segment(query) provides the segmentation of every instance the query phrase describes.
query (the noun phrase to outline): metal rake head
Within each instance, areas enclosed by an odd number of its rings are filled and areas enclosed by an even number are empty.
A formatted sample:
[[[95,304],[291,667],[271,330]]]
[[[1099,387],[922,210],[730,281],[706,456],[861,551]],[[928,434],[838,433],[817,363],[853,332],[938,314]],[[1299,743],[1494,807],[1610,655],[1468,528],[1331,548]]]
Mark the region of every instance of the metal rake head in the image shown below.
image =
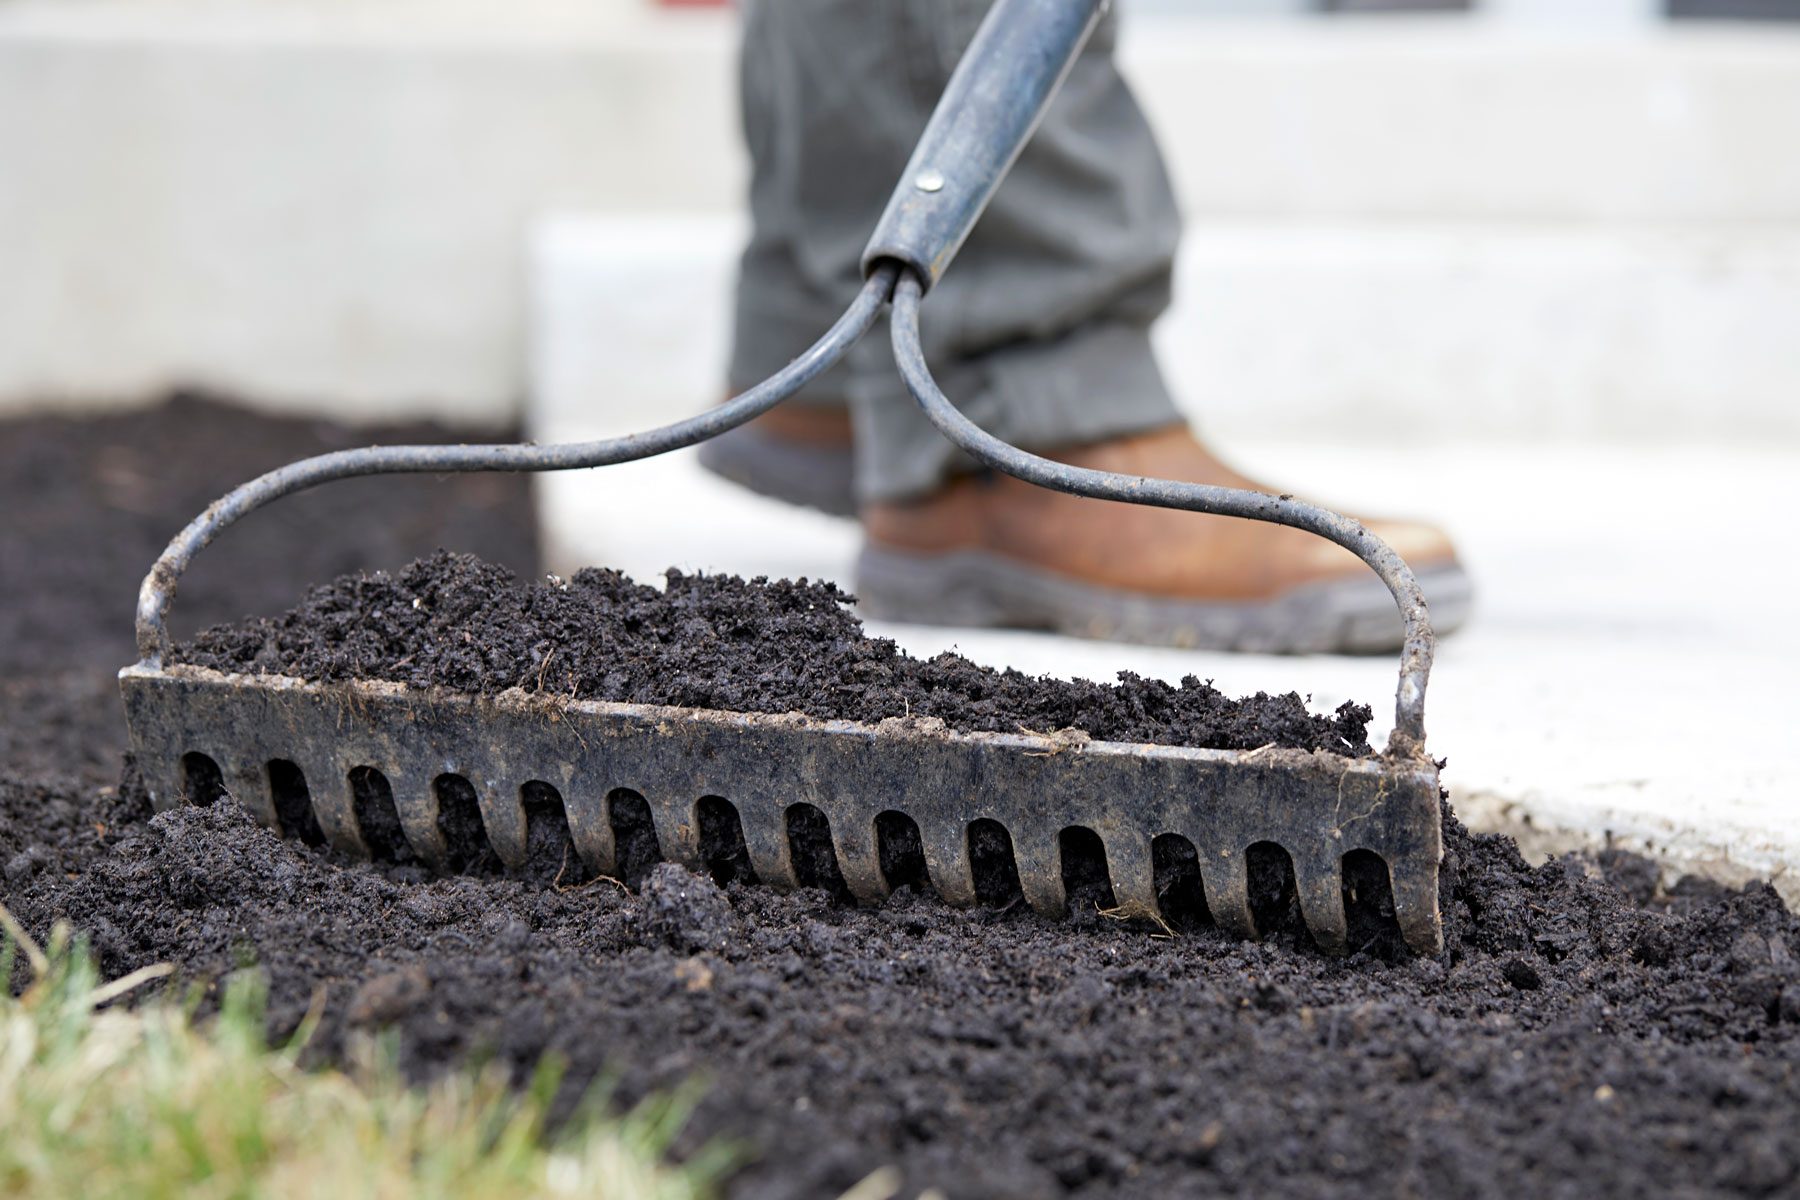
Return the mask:
[[[1098,835],[1118,915],[1160,920],[1166,879],[1159,879],[1154,846],[1166,837],[1193,855],[1210,913],[1223,928],[1254,937],[1247,851],[1270,841],[1289,853],[1304,921],[1323,949],[1347,949],[1341,863],[1349,852],[1370,851],[1389,864],[1395,913],[1409,946],[1425,954],[1442,949],[1437,899],[1440,835],[1437,771],[1428,763],[1268,749],[1240,752],[1112,743],[1030,734],[955,733],[935,721],[854,722],[557,699],[516,690],[489,697],[418,690],[391,683],[320,684],[276,676],[232,676],[197,667],[138,667],[121,675],[134,752],[155,805],[165,809],[195,792],[196,775],[209,772],[263,823],[292,837],[311,827],[345,853],[370,856],[370,829],[397,821],[411,851],[440,867],[449,854],[443,781],[460,778],[474,791],[484,838],[503,862],[518,867],[526,859],[526,785],[555,789],[576,854],[597,874],[618,871],[614,802],[626,794],[646,801],[662,858],[703,867],[699,810],[703,798],[718,798],[735,808],[751,865],[760,881],[790,889],[800,884],[789,839],[790,810],[805,803],[824,813],[841,878],[858,901],[877,904],[889,894],[881,832],[896,813],[916,828],[930,886],[952,904],[974,904],[978,883],[970,852],[970,826],[990,820],[1008,831],[1022,895],[1041,914],[1060,917],[1066,909],[1063,844],[1069,830]],[[385,779],[393,813],[370,811],[371,790],[353,781],[371,769]]]

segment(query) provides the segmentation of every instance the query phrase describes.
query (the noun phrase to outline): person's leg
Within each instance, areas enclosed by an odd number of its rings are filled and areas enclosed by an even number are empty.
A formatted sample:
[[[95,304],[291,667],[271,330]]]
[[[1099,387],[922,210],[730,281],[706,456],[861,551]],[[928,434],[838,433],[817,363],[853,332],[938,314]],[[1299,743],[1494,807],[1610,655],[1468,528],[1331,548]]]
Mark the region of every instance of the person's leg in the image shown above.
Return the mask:
[[[1114,64],[1117,16],[1103,17],[1036,131],[955,260],[926,300],[922,325],[923,349],[947,393],[974,422],[1007,441],[1038,450],[1089,442],[1180,423],[1151,349],[1148,328],[1168,306],[1180,220],[1164,165],[1147,122]],[[883,326],[853,353],[850,390],[856,414],[859,490],[865,503],[924,497],[968,467],[915,406],[899,378]],[[890,122],[884,179],[897,180],[945,84],[988,7],[988,0],[938,0],[899,5],[893,41],[902,46],[911,65],[907,119]]]
[[[1179,218],[1151,132],[1112,63],[1115,17],[1105,17],[1009,177],[930,300],[925,334],[927,355],[970,416],[1007,439],[1040,449],[1142,430],[1179,421],[1150,351],[1147,328],[1166,306]],[[777,370],[826,329],[861,285],[860,254],[951,72],[987,9],[989,0],[915,0],[879,6],[856,0],[761,0],[746,9],[741,74],[743,116],[752,169],[750,199],[753,233],[740,267],[729,387],[740,391]],[[904,393],[881,327],[841,366],[789,403],[803,408],[746,430],[761,446],[721,444],[711,457],[743,460],[774,437],[816,447],[832,435],[817,409],[855,398],[859,494],[874,501],[927,494],[963,465]]]
[[[860,252],[898,169],[878,128],[911,102],[880,34],[886,6],[850,0],[749,0],[744,4],[739,83],[743,133],[751,168],[748,199],[752,235],[740,261],[728,385],[735,394],[774,373],[819,337],[836,319],[861,287]],[[839,366],[795,397],[794,403],[844,405],[848,367]]]
[[[1299,530],[1070,498],[968,469],[905,395],[882,328],[874,331],[829,382],[854,402],[865,543],[856,586],[868,613],[903,620],[1034,626],[1132,640],[1265,650],[1376,650],[1398,644],[1399,620],[1380,583],[1350,554]],[[1178,222],[1165,171],[1147,126],[1112,64],[1113,18],[1102,24],[985,216],[922,309],[925,351],[947,395],[977,422],[1005,439],[1088,467],[1275,491],[1237,475],[1189,432],[1170,399],[1150,348],[1147,328],[1166,306]],[[987,0],[764,0],[749,11],[745,83],[757,232],[743,263],[733,384],[746,387],[796,354],[833,320],[860,285],[860,252]],[[1454,627],[1467,609],[1468,587],[1448,539],[1429,525],[1391,521],[1377,527],[1424,576],[1440,630]]]
[[[824,139],[841,143],[822,104],[820,69],[832,67],[828,43],[854,29],[850,5],[812,15],[829,21],[824,40],[814,36],[801,5],[782,0],[748,0],[744,7],[739,69],[741,121],[751,167],[748,205],[753,229],[741,259],[735,296],[733,344],[727,371],[727,395],[735,395],[777,372],[821,335],[837,318],[859,287],[860,271],[843,250],[854,237],[854,224],[870,202],[855,176],[819,177],[809,147]],[[767,415],[702,445],[699,460],[709,470],[764,495],[842,516],[855,516],[853,437],[847,398],[849,365],[840,364]],[[841,148],[853,168],[860,145],[852,138]]]

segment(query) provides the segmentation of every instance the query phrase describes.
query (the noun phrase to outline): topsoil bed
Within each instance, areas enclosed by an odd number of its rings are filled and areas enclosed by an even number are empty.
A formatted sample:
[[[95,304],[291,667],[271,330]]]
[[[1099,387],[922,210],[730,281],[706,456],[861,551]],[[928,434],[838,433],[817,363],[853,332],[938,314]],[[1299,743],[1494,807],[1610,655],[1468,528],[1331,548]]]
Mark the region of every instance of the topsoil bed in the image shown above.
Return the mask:
[[[333,1057],[360,1031],[391,1028],[407,1071],[421,1076],[488,1054],[525,1070],[547,1051],[569,1060],[571,1089],[611,1070],[625,1099],[699,1075],[709,1087],[687,1139],[740,1138],[756,1156],[730,1184],[735,1196],[832,1196],[884,1163],[901,1167],[908,1195],[932,1184],[954,1196],[1385,1195],[1792,1195],[1800,1185],[1800,926],[1771,889],[1687,882],[1664,894],[1643,860],[1611,855],[1528,866],[1510,842],[1447,825],[1446,955],[1411,959],[1380,938],[1345,960],[1313,954],[1288,922],[1263,943],[1238,943],[1204,927],[1170,938],[1109,922],[1087,907],[1058,924],[1018,906],[957,911],[903,887],[880,910],[855,909],[814,888],[790,896],[659,865],[645,869],[640,888],[501,876],[478,855],[465,876],[433,880],[414,864],[359,864],[268,834],[228,802],[150,817],[130,788],[115,788],[121,738],[112,671],[128,660],[135,583],[168,534],[220,490],[277,459],[344,442],[345,433],[188,402],[150,416],[0,423],[0,644],[0,897],[40,936],[60,917],[91,933],[109,974],[164,960],[205,985],[252,961],[270,978],[272,1033],[285,1034],[323,997],[315,1055]],[[248,610],[272,613],[311,581],[412,559],[442,543],[517,562],[531,534],[519,480],[411,482],[358,493],[359,521],[324,489],[312,508],[228,536],[187,582],[183,604],[212,621]],[[475,685],[508,687],[530,644]],[[1061,706],[1023,723],[1059,727]]]
[[[922,662],[900,652],[893,641],[868,637],[835,584],[669,573],[665,590],[638,584],[614,571],[588,568],[567,581],[522,582],[511,572],[468,555],[437,553],[397,572],[348,575],[309,591],[302,603],[278,617],[218,626],[175,648],[173,660],[224,671],[282,674],[323,681],[374,679],[487,694],[515,687],[571,698],[766,713],[802,712],[812,716],[874,723],[895,717],[933,717],[960,731],[1079,730],[1104,740],[1246,750],[1267,745],[1368,756],[1369,707],[1346,702],[1331,718],[1310,713],[1298,694],[1232,699],[1191,676],[1178,687],[1124,673],[1116,685],[1032,677],[983,667],[950,652]]]

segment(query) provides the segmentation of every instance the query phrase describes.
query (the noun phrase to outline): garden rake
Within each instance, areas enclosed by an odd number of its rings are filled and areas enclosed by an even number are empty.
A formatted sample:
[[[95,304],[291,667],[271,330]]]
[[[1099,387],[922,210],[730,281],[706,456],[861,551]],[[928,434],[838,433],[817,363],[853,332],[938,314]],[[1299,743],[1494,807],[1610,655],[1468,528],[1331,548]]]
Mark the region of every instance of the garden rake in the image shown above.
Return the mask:
[[[526,860],[528,789],[555,789],[574,850],[593,872],[614,874],[620,858],[614,804],[628,794],[646,802],[661,857],[698,867],[702,800],[734,806],[756,877],[779,888],[799,885],[788,821],[796,804],[824,813],[843,882],[861,903],[878,903],[889,893],[881,842],[897,813],[915,824],[929,883],[950,904],[975,903],[970,825],[993,821],[1010,835],[1020,889],[1034,910],[1058,916],[1067,910],[1062,848],[1072,829],[1097,834],[1119,914],[1158,920],[1164,851],[1191,853],[1211,918],[1230,931],[1256,937],[1248,869],[1252,846],[1272,842],[1290,855],[1300,911],[1317,944],[1331,952],[1348,949],[1342,862],[1350,852],[1373,852],[1387,864],[1396,919],[1409,946],[1424,954],[1443,949],[1437,890],[1442,844],[1438,770],[1425,753],[1423,711],[1434,641],[1421,588],[1402,558],[1355,520],[1282,496],[1076,468],[1029,454],[975,427],[937,388],[919,346],[920,309],[1031,133],[1106,4],[1104,0],[998,0],[960,61],[864,254],[865,285],[821,340],[776,375],[711,411],[649,432],[585,444],[375,447],[320,455],[265,474],[217,500],[172,541],[142,584],[135,621],[140,662],[120,672],[132,751],[156,808],[182,803],[206,771],[264,824],[293,836],[304,830],[353,855],[371,853],[355,780],[380,772],[408,847],[429,864],[447,863],[444,782],[460,778],[475,793],[484,838],[509,867]],[[922,721],[857,722],[552,698],[518,689],[486,697],[373,681],[326,684],[273,675],[233,675],[170,662],[166,616],[185,567],[220,531],[269,501],[333,480],[388,472],[547,471],[614,465],[694,445],[765,413],[836,362],[891,304],[893,352],[910,393],[943,436],[987,466],[1047,488],[1096,498],[1272,522],[1304,529],[1354,551],[1392,591],[1405,626],[1394,729],[1384,754],[1370,759],[1269,748],[1245,752],[1116,743],[1032,734],[960,733]]]

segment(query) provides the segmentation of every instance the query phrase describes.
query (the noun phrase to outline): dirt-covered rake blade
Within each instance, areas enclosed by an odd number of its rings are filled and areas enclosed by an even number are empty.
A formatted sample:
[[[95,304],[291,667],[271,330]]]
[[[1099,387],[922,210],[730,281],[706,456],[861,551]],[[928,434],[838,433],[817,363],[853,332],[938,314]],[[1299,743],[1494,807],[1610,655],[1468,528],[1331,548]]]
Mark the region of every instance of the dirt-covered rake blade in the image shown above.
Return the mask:
[[[780,888],[798,887],[788,836],[790,809],[806,803],[825,813],[842,878],[859,901],[876,904],[888,894],[877,833],[878,817],[896,812],[916,824],[932,887],[952,904],[975,902],[967,831],[978,820],[996,821],[1010,835],[1022,894],[1036,911],[1057,917],[1066,909],[1060,835],[1073,827],[1098,834],[1120,916],[1160,917],[1151,846],[1158,835],[1185,838],[1196,854],[1208,908],[1221,926],[1254,937],[1247,881],[1247,848],[1272,841],[1290,853],[1305,921],[1322,947],[1343,950],[1346,936],[1340,862],[1349,850],[1371,850],[1390,864],[1396,915],[1409,942],[1424,951],[1437,948],[1438,779],[1431,765],[1272,749],[1242,752],[1121,744],[1027,734],[956,733],[931,720],[894,720],[875,725],[808,718],[554,699],[517,690],[490,697],[427,691],[386,683],[315,684],[284,677],[231,676],[194,667],[130,668],[121,677],[134,748],[152,798],[163,807],[193,792],[194,755],[203,756],[230,794],[270,827],[297,834],[291,796],[300,787],[323,836],[342,851],[367,857],[351,778],[361,768],[384,777],[410,849],[437,866],[447,854],[438,796],[444,776],[465,779],[477,798],[485,838],[502,861],[517,868],[526,857],[525,785],[548,784],[560,795],[573,847],[594,873],[618,871],[610,801],[626,793],[647,802],[662,856],[703,869],[698,803],[715,796],[734,806],[757,878]],[[278,787],[272,771],[269,764],[294,764]]]
[[[1369,850],[1387,862],[1397,918],[1409,945],[1426,954],[1442,949],[1437,893],[1441,840],[1437,770],[1424,752],[1424,702],[1434,643],[1422,593],[1406,563],[1358,522],[1312,505],[1260,493],[1077,469],[1023,452],[970,424],[935,385],[919,346],[919,309],[1024,144],[1096,20],[1104,0],[998,0],[963,56],[865,253],[865,285],[841,318],[816,344],[778,374],[709,412],[644,434],[579,444],[376,447],[317,456],[268,473],[219,499],[171,541],[141,586],[136,623],[140,662],[120,673],[132,748],[156,806],[181,803],[202,764],[267,825],[293,834],[301,822],[352,854],[370,851],[351,776],[376,770],[388,783],[406,844],[429,863],[447,855],[441,780],[460,777],[475,791],[484,836],[505,863],[526,856],[525,785],[548,784],[561,796],[573,846],[594,871],[615,869],[614,804],[626,794],[646,800],[662,856],[698,866],[700,802],[715,797],[736,807],[750,861],[760,880],[789,888],[798,882],[787,833],[789,809],[807,803],[824,814],[845,885],[866,903],[886,895],[877,828],[884,813],[904,816],[917,825],[930,884],[952,904],[976,900],[968,831],[975,821],[995,821],[1009,832],[1024,898],[1047,915],[1065,910],[1061,839],[1072,828],[1098,834],[1120,916],[1157,916],[1156,839],[1181,838],[1194,852],[1208,909],[1220,925],[1252,937],[1248,849],[1268,841],[1290,854],[1304,921],[1322,947],[1344,950],[1343,856]],[[952,731],[928,722],[857,723],[555,699],[515,691],[485,698],[372,682],[325,685],[277,676],[231,676],[167,661],[166,616],[185,567],[224,528],[269,501],[332,480],[376,473],[557,470],[612,465],[699,443],[768,411],[839,360],[891,302],[895,359],[913,397],[946,438],[989,466],[1042,486],[1086,496],[1274,522],[1308,530],[1355,552],[1391,589],[1405,627],[1394,730],[1385,754],[1371,760],[1271,749],[1235,752]]]

